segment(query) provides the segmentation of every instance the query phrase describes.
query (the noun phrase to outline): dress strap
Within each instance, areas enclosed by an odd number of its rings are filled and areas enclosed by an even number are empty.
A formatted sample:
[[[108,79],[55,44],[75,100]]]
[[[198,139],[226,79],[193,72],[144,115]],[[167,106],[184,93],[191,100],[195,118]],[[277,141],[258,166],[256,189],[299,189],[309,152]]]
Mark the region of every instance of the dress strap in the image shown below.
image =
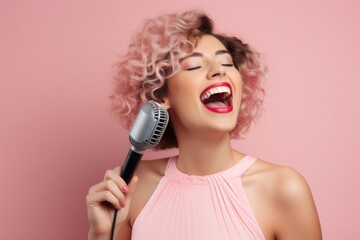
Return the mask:
[[[176,170],[176,161],[178,156],[171,156],[173,157],[169,157],[165,171],[165,176],[169,176],[173,174],[172,173]]]
[[[244,173],[254,164],[257,159],[258,158],[248,155],[247,155],[241,160],[240,164],[241,168],[242,172],[241,170],[241,176]]]

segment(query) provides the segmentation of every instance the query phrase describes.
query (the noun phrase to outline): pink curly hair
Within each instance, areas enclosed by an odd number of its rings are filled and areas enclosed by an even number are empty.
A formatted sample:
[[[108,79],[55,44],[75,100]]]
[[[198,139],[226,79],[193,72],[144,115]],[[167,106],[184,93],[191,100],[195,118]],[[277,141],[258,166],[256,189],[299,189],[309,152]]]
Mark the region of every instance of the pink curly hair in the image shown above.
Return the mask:
[[[114,92],[110,97],[112,101],[112,112],[121,122],[125,128],[129,129],[141,106],[150,99],[161,103],[163,98],[167,93],[167,87],[166,80],[178,72],[180,68],[179,60],[189,54],[197,43],[197,37],[207,34],[213,35],[220,40],[231,54],[234,64],[242,75],[244,83],[241,108],[236,126],[230,133],[232,138],[238,138],[248,130],[253,122],[257,117],[263,101],[264,91],[261,84],[267,68],[261,63],[259,54],[255,52],[247,45],[237,38],[213,33],[213,21],[201,11],[191,11],[183,13],[162,15],[154,19],[146,20],[140,32],[136,33],[129,47],[129,52],[114,65],[116,72],[114,76]],[[171,120],[157,149],[163,149],[177,147],[177,140],[172,128]]]

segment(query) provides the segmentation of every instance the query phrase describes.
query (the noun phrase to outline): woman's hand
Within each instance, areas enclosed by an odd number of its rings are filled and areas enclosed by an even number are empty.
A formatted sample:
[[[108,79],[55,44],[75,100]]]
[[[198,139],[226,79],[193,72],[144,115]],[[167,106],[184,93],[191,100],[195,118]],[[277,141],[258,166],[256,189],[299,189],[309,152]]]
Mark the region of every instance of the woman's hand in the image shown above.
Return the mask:
[[[103,181],[91,187],[86,198],[88,216],[90,225],[89,239],[109,239],[113,219],[114,213],[114,208],[119,209],[116,222],[116,229],[124,222],[128,215],[131,195],[135,188],[138,178],[134,176],[128,186],[125,182],[119,175],[120,171],[120,167],[118,167],[113,170],[108,170],[106,173]]]

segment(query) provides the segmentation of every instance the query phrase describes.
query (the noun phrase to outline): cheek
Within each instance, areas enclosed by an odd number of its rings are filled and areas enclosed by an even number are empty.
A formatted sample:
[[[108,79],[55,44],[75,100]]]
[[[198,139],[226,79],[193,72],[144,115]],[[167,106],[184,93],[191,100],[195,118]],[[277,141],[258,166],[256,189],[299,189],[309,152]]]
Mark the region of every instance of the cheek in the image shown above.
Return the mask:
[[[168,95],[171,100],[172,98],[172,101],[179,102],[179,101],[184,102],[194,101],[195,98],[199,97],[198,95],[198,91],[199,87],[194,80],[195,79],[182,78],[181,79],[177,79],[174,81],[169,82],[168,87]]]
[[[169,89],[168,94],[168,103],[170,108],[177,112],[182,112],[187,109],[187,108],[193,104],[194,98],[190,96],[194,95],[189,91],[192,90],[185,87],[173,85],[171,91]]]
[[[232,81],[235,88],[236,93],[240,95],[241,95],[243,88],[243,81],[241,76],[239,75],[241,74],[237,74],[231,79],[235,79]]]
[[[242,104],[243,90],[243,83],[241,79],[238,81],[234,82],[234,92],[236,93],[233,93],[233,101],[236,101],[233,103],[236,103],[238,108],[240,108],[241,102]]]
[[[240,84],[239,87],[238,96],[240,104],[241,103],[243,95],[243,84]]]

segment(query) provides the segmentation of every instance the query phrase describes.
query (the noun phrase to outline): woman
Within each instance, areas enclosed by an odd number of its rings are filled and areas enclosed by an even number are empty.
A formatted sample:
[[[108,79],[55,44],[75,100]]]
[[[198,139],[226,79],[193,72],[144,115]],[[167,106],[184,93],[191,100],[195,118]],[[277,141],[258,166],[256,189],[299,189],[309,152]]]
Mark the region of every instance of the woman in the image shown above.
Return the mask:
[[[164,15],[144,23],[142,31],[136,34],[127,54],[117,65],[117,73],[114,93],[112,97],[114,112],[126,127],[129,127],[142,104],[150,100],[155,100],[167,108],[170,116],[170,123],[158,148],[163,149],[178,147],[179,155],[175,157],[142,162],[135,175],[128,186],[119,176],[120,167],[107,171],[104,180],[90,188],[87,198],[87,204],[90,226],[89,239],[109,239],[114,208],[120,209],[116,225],[116,239],[285,239],[298,240],[321,239],[320,225],[313,199],[309,187],[301,175],[294,170],[266,162],[237,151],[231,147],[230,140],[246,132],[255,118],[261,105],[263,92],[260,84],[266,70],[260,63],[257,53],[239,39],[214,33],[212,20],[200,12],[193,11],[180,14]]]

